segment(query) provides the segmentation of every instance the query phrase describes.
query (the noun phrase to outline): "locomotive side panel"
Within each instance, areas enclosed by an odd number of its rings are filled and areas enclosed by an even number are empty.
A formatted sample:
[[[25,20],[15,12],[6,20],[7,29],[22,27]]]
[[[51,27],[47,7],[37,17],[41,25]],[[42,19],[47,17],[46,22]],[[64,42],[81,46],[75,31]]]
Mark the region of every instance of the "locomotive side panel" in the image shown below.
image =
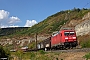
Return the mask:
[[[55,46],[63,44],[62,43],[62,33],[59,32],[57,35],[51,37],[51,45],[52,47]]]
[[[62,37],[61,41],[64,45],[65,39],[64,31],[66,30],[61,30],[61,35],[62,33],[61,39]]]
[[[56,40],[56,44],[60,44],[61,43],[61,39],[60,32],[57,36]]]
[[[55,45],[56,43],[56,36],[52,36],[54,37],[51,37],[51,46]]]

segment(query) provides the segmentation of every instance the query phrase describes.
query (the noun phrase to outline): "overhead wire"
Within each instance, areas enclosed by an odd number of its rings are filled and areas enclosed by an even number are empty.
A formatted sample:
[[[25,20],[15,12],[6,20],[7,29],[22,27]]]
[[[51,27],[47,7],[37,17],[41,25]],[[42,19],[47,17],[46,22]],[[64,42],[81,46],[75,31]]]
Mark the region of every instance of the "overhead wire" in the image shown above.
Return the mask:
[[[90,1],[86,3],[85,4],[83,7],[83,8],[90,4]],[[77,6],[81,5],[79,4],[83,2],[83,0],[79,1],[80,3],[75,6]]]
[[[89,2],[85,5],[83,6],[85,7],[90,4],[90,2]]]

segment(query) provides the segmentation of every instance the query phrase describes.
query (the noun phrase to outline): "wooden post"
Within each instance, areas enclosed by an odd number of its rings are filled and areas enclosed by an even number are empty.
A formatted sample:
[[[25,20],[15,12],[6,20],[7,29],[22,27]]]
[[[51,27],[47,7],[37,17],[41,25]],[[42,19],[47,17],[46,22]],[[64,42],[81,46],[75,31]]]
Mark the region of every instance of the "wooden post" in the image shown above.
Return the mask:
[[[37,36],[38,34],[36,32],[36,51],[37,49]]]

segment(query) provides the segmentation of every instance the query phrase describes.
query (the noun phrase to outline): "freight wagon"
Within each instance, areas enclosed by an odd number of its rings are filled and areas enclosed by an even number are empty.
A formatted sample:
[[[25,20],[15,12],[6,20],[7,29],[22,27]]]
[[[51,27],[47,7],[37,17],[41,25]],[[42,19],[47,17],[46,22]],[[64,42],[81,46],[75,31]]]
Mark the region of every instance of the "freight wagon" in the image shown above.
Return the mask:
[[[37,44],[37,49],[40,50],[50,50],[51,48],[51,37],[48,38]]]
[[[37,49],[40,49],[38,50],[43,49],[47,50],[54,49],[61,49],[72,48],[77,46],[77,39],[75,30],[68,29],[70,30],[64,29],[66,30],[60,30],[59,32],[52,34],[52,36],[48,38],[37,44]]]

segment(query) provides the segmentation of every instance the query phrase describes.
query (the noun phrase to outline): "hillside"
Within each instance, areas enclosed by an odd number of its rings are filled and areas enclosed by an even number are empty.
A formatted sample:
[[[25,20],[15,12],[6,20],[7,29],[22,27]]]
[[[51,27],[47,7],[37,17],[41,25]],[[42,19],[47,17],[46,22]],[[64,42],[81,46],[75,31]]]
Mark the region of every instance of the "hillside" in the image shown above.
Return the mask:
[[[57,13],[50,16],[45,19],[37,24],[31,27],[23,28],[25,27],[10,28],[4,28],[0,29],[0,36],[1,34],[0,39],[0,44],[2,45],[6,45],[13,48],[13,46],[17,48],[17,47],[26,46],[30,46],[32,48],[33,45],[34,47],[35,43],[30,44],[32,45],[29,44],[33,41],[35,41],[35,35],[37,32],[38,36],[37,40],[43,40],[50,36],[51,36],[52,33],[56,31],[58,31],[63,28],[68,28],[68,27],[76,30],[77,36],[79,38],[77,38],[81,45],[85,47],[86,46],[85,44],[90,47],[90,44],[87,44],[87,42],[90,42],[89,39],[90,41],[90,33],[89,35],[90,31],[90,26],[89,28],[90,24],[90,9],[84,9],[86,8],[81,9],[77,8],[77,9],[75,8],[71,10],[62,11],[58,12]]]
[[[22,36],[20,37],[25,36],[31,36],[35,34],[36,33],[38,33],[40,35],[50,35],[53,33],[51,32],[58,31],[64,27],[68,27],[75,28],[75,26],[81,22],[83,20],[81,20],[85,14],[87,14],[90,10],[90,9],[84,9],[86,8],[81,9],[77,8],[78,9],[75,8],[71,10],[62,11],[58,12],[57,13],[52,15],[48,17],[42,21],[35,25],[30,28],[18,27],[20,28],[4,28],[0,29],[0,35],[10,36],[14,37],[12,36],[16,37],[14,36],[18,37],[16,36]]]
[[[0,36],[5,36],[15,34],[13,33],[24,31],[28,29],[28,27],[12,27],[8,28],[1,28],[0,31]]]
[[[71,10],[61,11],[55,14],[48,17],[39,23],[33,26],[26,31],[25,32],[21,32],[22,34],[31,35],[37,33],[40,35],[43,35],[48,34],[49,35],[53,33],[51,32],[58,31],[63,27],[70,27],[75,28],[75,24],[76,25],[80,23],[83,16],[89,12],[90,12],[90,9],[86,9],[82,8],[84,9],[78,9],[80,8],[77,9],[75,8]],[[70,21],[75,20],[80,21],[78,22],[73,25],[71,24],[70,26],[70,22],[73,23]],[[68,26],[68,24],[69,24],[69,25]]]

